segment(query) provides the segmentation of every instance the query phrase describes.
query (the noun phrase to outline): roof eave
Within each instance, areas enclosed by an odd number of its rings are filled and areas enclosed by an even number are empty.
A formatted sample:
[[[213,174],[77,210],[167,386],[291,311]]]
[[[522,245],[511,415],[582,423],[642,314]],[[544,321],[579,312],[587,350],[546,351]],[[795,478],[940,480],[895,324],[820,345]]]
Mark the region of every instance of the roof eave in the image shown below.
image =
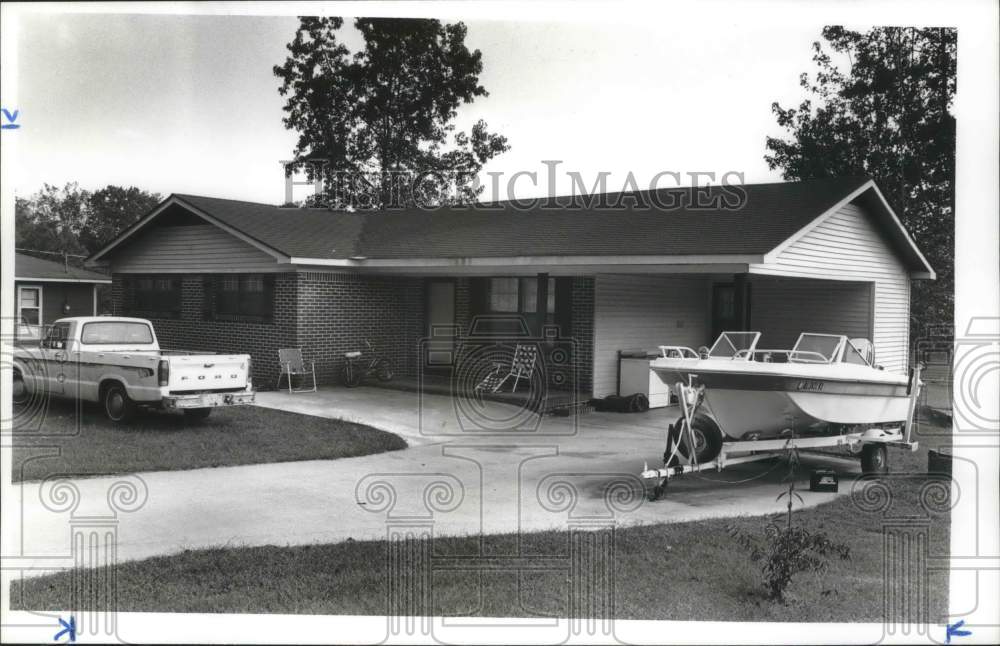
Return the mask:
[[[567,255],[533,256],[467,257],[443,257],[384,259],[330,259],[299,257],[292,257],[287,260],[289,264],[357,268],[411,268],[418,269],[435,267],[492,266],[499,264],[511,266],[534,266],[603,265],[612,266],[625,264],[636,265],[669,265],[712,264],[727,265],[761,263],[765,256],[756,254],[717,254],[713,255],[636,255],[632,256],[614,255]]]

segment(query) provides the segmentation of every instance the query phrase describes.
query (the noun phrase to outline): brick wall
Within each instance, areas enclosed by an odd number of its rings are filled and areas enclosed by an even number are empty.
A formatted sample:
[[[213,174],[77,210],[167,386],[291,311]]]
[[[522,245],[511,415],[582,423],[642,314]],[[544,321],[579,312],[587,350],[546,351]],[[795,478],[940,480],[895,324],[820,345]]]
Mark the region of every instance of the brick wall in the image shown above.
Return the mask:
[[[206,276],[192,275],[182,277],[182,309],[180,318],[151,318],[162,346],[166,348],[199,351],[250,353],[254,360],[255,388],[272,389],[278,376],[277,349],[287,347],[301,347],[307,360],[315,361],[319,384],[340,384],[345,352],[356,350],[368,351],[363,341],[369,338],[379,354],[390,361],[396,375],[415,378],[420,358],[420,343],[425,334],[425,283],[423,278],[388,276],[367,276],[354,273],[288,272],[275,275],[273,320],[265,323],[204,320]],[[577,388],[585,393],[591,391],[593,375],[594,279],[580,276],[572,281],[571,334],[575,344]],[[456,282],[456,322],[463,334],[468,332],[472,316],[469,278],[459,278]],[[114,314],[143,316],[143,312],[129,311],[126,304],[131,302],[121,275],[115,275],[112,287]]]
[[[594,294],[595,282],[593,277],[575,277],[572,282],[571,335],[574,340],[577,354],[577,379],[579,391],[588,393],[592,391],[593,381],[594,318]]]
[[[322,383],[340,383],[345,351],[361,350],[367,354],[366,338],[370,340],[379,355],[390,361],[397,375],[411,377],[416,375],[420,340],[424,335],[424,281],[418,278],[367,276],[349,273],[325,273],[304,272],[296,274],[299,315],[296,331],[298,342],[307,358],[316,362],[317,375]]]
[[[278,348],[295,347],[296,289],[295,273],[276,274],[274,288],[275,302],[271,321],[263,323],[207,320],[203,318],[205,277],[198,275],[183,275],[181,287],[182,312],[179,318],[158,318],[129,308],[131,299],[121,275],[114,275],[112,286],[113,310],[116,315],[147,317],[153,324],[161,347],[168,349],[190,350],[198,352],[249,353],[253,359],[255,388],[273,387],[278,374],[277,352]]]

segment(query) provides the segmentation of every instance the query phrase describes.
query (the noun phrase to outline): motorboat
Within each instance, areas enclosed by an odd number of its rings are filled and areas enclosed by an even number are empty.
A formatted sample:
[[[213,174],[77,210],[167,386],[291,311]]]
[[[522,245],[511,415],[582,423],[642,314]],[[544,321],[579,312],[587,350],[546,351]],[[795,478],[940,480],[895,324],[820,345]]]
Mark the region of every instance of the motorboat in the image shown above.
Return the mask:
[[[761,332],[722,332],[710,349],[702,348],[698,351],[682,346],[660,346],[661,356],[651,362],[651,369],[668,385],[704,386],[701,410],[707,413],[725,441],[766,439],[793,435],[839,433],[869,425],[901,422],[907,419],[910,402],[911,378],[885,370],[874,364],[874,348],[867,339],[851,339],[843,335],[801,333],[791,350],[770,350],[757,348]]]

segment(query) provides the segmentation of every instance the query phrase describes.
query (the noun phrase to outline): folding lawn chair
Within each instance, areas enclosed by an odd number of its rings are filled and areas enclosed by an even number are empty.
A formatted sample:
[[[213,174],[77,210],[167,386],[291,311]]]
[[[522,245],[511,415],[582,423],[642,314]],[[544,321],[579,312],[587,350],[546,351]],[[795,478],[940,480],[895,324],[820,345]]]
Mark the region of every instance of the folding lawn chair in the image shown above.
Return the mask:
[[[289,393],[305,392],[315,392],[317,389],[316,384],[315,369],[313,361],[308,362],[308,370],[300,347],[291,349],[278,349],[280,370],[277,386],[280,390],[280,382],[282,377],[287,375],[288,379],[288,389]],[[312,388],[293,388],[292,381],[293,376],[305,377],[311,375],[312,379]]]
[[[492,372],[485,377],[475,388],[475,392],[486,392],[497,393],[508,379],[514,377],[514,384],[511,392],[515,392],[521,378],[530,379],[533,373],[538,354],[538,348],[533,345],[525,345],[517,344],[510,368],[505,370],[503,364],[497,364]]]

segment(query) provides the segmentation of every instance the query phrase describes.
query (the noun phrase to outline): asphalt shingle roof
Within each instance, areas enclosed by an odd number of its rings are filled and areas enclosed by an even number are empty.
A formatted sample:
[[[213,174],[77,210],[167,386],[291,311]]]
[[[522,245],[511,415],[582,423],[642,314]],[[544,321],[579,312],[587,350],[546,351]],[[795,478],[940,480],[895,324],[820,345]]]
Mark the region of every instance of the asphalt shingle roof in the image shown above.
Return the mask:
[[[20,253],[15,253],[15,278],[20,279],[51,280],[107,281],[111,279],[109,275],[72,266],[65,267],[62,262],[55,262]]]
[[[323,209],[292,209],[256,203],[180,194],[174,196],[283,254],[299,258],[344,259],[358,256],[374,259],[546,256],[765,254],[869,180],[865,176],[792,182],[749,185],[709,189],[702,199],[723,198],[733,205],[738,199],[732,188],[742,189],[746,198],[738,208],[695,208],[693,189],[685,188],[627,194],[609,194],[603,206],[594,198],[568,197],[531,200],[429,210],[407,209],[368,213],[339,212]],[[620,208],[607,208],[618,199]]]

